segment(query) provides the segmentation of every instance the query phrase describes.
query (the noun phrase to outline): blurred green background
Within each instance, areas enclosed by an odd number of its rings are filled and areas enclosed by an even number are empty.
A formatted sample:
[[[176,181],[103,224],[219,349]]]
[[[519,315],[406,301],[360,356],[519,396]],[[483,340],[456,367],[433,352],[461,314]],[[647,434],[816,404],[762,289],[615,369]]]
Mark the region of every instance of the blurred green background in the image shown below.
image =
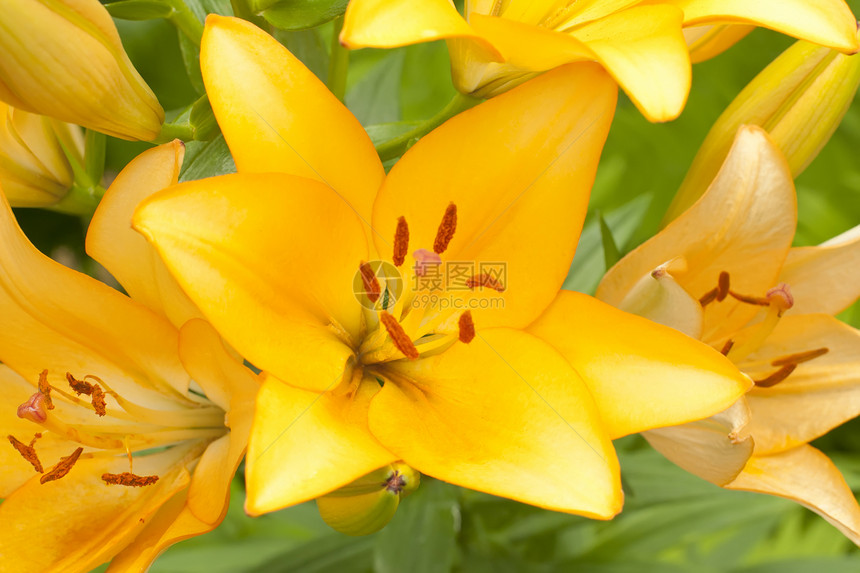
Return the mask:
[[[255,519],[243,515],[243,482],[236,478],[232,506],[224,523],[212,533],[180,543],[163,554],[151,569],[154,573],[287,572],[438,572],[575,571],[608,573],[681,571],[751,573],[860,572],[860,551],[821,518],[790,502],[770,497],[722,490],[677,469],[635,436],[617,442],[625,480],[626,504],[624,513],[609,524],[551,512],[459,488],[426,478],[419,491],[405,501],[387,529],[370,536],[355,539],[335,533],[323,524],[311,503]],[[649,124],[623,95],[601,162],[584,233],[565,288],[592,292],[605,269],[598,214],[604,217],[622,254],[653,234],[710,125],[748,81],[793,41],[767,30],[757,30],[720,57],[695,66],[691,97],[682,118],[667,124]],[[443,107],[453,95],[445,44],[440,42],[389,51],[363,50],[351,54],[346,104],[364,125],[424,120]],[[860,105],[854,104],[828,146],[796,182],[800,214],[796,245],[815,245],[860,223]],[[130,57],[170,114],[191,104],[199,96],[185,72],[175,29],[167,21],[117,22]],[[64,262],[96,274],[98,268],[82,253],[86,221],[46,211],[20,209],[16,212],[24,229],[40,249]],[[860,427],[855,420],[815,443],[833,458],[856,493],[860,485]],[[332,24],[310,31],[277,33],[277,37],[324,79]],[[189,144],[183,178],[229,171],[233,167],[222,138],[210,142]],[[108,174],[115,173],[148,144],[109,140]],[[229,1],[195,0],[200,7],[229,14]],[[855,304],[842,318],[860,327],[860,311]],[[848,2],[860,14],[860,0]]]

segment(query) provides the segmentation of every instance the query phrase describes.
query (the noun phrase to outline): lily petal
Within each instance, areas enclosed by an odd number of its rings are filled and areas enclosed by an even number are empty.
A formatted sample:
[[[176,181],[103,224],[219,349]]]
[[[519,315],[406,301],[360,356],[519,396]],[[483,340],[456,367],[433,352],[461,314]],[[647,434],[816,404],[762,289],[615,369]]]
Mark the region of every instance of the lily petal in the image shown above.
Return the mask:
[[[441,354],[416,361],[391,363],[389,371],[391,377],[370,403],[369,421],[371,432],[407,464],[431,476],[463,486],[551,509],[606,519],[620,511],[622,502],[618,464],[613,447],[602,427],[587,388],[566,361],[548,345],[524,332],[505,329],[484,330],[468,345],[458,344]]]
[[[473,310],[476,323],[484,327],[500,325],[521,327],[532,321],[556,294],[567,273],[583,220],[599,156],[613,115],[616,97],[613,82],[595,65],[566,65],[460,114],[418,141],[392,169],[374,204],[374,228],[380,231],[374,237],[381,252],[391,251],[378,237],[393,237],[399,216],[404,216],[410,229],[410,248],[431,248],[445,210],[452,201],[457,207],[457,229],[444,256],[446,261],[505,262],[508,268],[504,310]],[[517,122],[499,120],[516,116]]]
[[[763,379],[780,369],[771,362],[791,355],[823,348],[829,349],[826,354],[798,365],[788,378],[771,387],[753,389],[747,397],[753,416],[749,428],[756,441],[756,454],[763,454],[781,451],[810,441],[860,414],[860,332],[827,314],[785,316],[757,352],[738,365],[754,379]],[[743,331],[737,338],[742,341]]]
[[[741,399],[726,410],[708,418],[677,426],[648,430],[642,434],[654,448],[668,459],[683,469],[717,485],[723,486],[734,480],[744,468],[754,449],[754,442],[745,430],[750,418],[750,412],[745,400]]]
[[[108,560],[135,537],[163,503],[188,485],[189,475],[182,465],[187,448],[176,447],[161,453],[135,458],[135,471],[141,475],[159,475],[159,480],[153,485],[137,488],[107,485],[99,478],[104,472],[117,473],[128,470],[128,461],[121,457],[80,458],[67,476],[41,485],[37,475],[0,504],[0,553],[22,573],[39,573],[49,570],[89,570]]]
[[[753,456],[742,473],[727,488],[775,495],[786,498],[801,504],[822,516],[856,544],[860,546],[860,509],[854,496],[838,469],[826,455],[811,446],[805,445],[779,454],[764,456]]]
[[[274,173],[266,174],[237,174],[184,183],[152,196],[140,206],[134,217],[134,225],[155,247],[181,286],[228,342],[253,364],[302,386],[322,391],[340,380],[353,353],[343,338],[358,339],[362,308],[353,295],[353,279],[368,252],[361,223],[351,208],[331,189],[314,180]]]
[[[739,41],[755,29],[755,26],[747,25],[705,25],[684,28],[683,33],[689,49],[692,63],[698,63],[712,58],[722,53]]]
[[[723,356],[711,348],[672,329],[621,311],[584,294],[562,290],[553,303],[536,322],[529,326],[528,331],[551,344],[565,357],[586,382],[593,395],[605,427],[612,439],[653,428],[679,424],[703,418],[729,408],[750,386],[750,382]]]
[[[632,251],[607,272],[597,289],[596,297],[616,307],[644,275],[667,261],[683,257],[687,264],[687,271],[672,273],[678,283],[697,299],[716,286],[721,271],[730,272],[732,290],[746,295],[761,296],[774,286],[793,239],[796,222],[796,200],[792,178],[786,162],[765,131],[756,126],[745,126],[739,130],[728,157],[710,187],[696,203],[654,237]],[[748,322],[760,309],[735,301],[731,297],[720,303],[712,303],[706,307],[703,340],[708,341],[723,338]]]
[[[319,180],[330,186],[353,208],[361,219],[369,226],[372,202],[384,176],[384,171],[371,141],[358,121],[310,71],[275,39],[250,23],[240,19],[209,15],[201,44],[201,70],[212,107],[240,173],[281,172]]]
[[[790,285],[795,301],[794,306],[787,312],[793,315],[815,313],[837,314],[855,302],[860,296],[860,225],[816,247],[806,247],[792,248],[789,252],[779,280]]]
[[[247,458],[247,490],[246,511],[251,515],[257,515],[289,506],[324,495],[370,472],[400,459],[379,443],[367,429],[367,405],[379,387],[375,380],[362,381],[353,393],[314,393],[294,388],[271,376],[262,374],[263,384],[257,399],[257,410],[252,428]]]
[[[104,266],[120,283],[132,298],[164,316],[178,328],[188,319],[200,316],[200,312],[182,291],[153,248],[141,235],[133,231],[130,225],[134,210],[143,199],[162,189],[176,184],[185,149],[182,141],[177,140],[144,152],[134,159],[118,175],[100,202],[88,229],[86,243],[87,253]]]
[[[40,253],[21,232],[6,201],[4,197],[0,202],[0,265],[4,270],[0,279],[0,305],[4,318],[4,327],[0,333],[0,360],[34,383],[42,369],[48,369],[51,382],[62,380],[66,371],[79,376],[90,374],[100,377],[126,399],[145,406],[168,407],[177,400],[183,401],[189,379],[176,356],[177,332],[167,321],[110,287],[59,264]]]
[[[758,0],[754,2],[743,0],[664,0],[683,9],[685,26],[704,24],[742,23],[766,27],[797,38],[850,53],[856,52],[858,48],[856,33],[856,20],[844,0]]]

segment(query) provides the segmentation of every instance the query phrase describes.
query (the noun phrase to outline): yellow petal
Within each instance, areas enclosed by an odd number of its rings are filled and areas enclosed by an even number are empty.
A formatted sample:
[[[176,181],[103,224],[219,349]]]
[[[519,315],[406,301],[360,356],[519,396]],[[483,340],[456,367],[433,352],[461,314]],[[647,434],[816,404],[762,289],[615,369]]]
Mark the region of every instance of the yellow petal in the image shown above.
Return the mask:
[[[583,378],[591,391],[607,431],[613,439],[652,428],[679,424],[703,418],[728,408],[750,387],[749,381],[721,354],[675,330],[623,312],[581,293],[562,291],[554,302],[528,330],[557,349]]]
[[[250,515],[259,515],[324,495],[376,469],[396,461],[398,457],[387,450],[367,430],[367,414],[368,402],[379,387],[375,379],[364,380],[354,393],[320,394],[296,389],[273,377],[264,374],[262,387],[257,397],[257,410],[252,429],[246,464],[247,499],[246,510]]]
[[[118,473],[128,470],[128,460],[122,457],[99,457],[87,459],[85,453],[64,478],[41,485],[37,475],[0,504],[0,553],[6,563],[15,563],[15,571],[21,573],[70,570],[87,571],[108,560],[135,538],[159,507],[187,485],[189,477],[181,462],[188,452],[186,448],[177,447],[164,452],[135,458],[135,473],[142,475],[158,475],[160,479],[153,485],[136,488],[105,484],[100,478],[103,472]]]
[[[777,495],[801,504],[822,516],[856,544],[860,545],[860,509],[854,496],[841,474],[828,457],[815,448],[807,445],[774,455],[764,456],[753,456],[745,469],[728,488]]]
[[[34,384],[43,369],[48,369],[51,382],[63,380],[67,371],[79,377],[90,374],[100,377],[125,398],[141,405],[174,407],[175,400],[183,401],[189,380],[176,355],[177,333],[167,321],[105,284],[61,265],[41,254],[21,232],[4,197],[0,206],[0,265],[4,270],[0,279],[0,303],[5,325],[0,334],[0,360]]]
[[[268,174],[236,174],[181,184],[145,200],[134,216],[134,226],[151,241],[184,290],[231,345],[257,367],[274,373],[298,386],[322,391],[339,381],[353,353],[344,339],[357,340],[362,308],[353,295],[353,277],[368,254],[361,223],[351,208],[333,190],[311,179],[272,173]]]
[[[800,364],[787,379],[769,388],[754,388],[748,397],[753,417],[749,428],[756,441],[756,452],[762,454],[784,450],[810,441],[860,414],[860,332],[827,314],[785,316],[759,350],[745,359],[738,367],[755,379],[763,379],[779,370],[771,362],[794,354],[828,347],[827,354]],[[743,339],[743,330],[738,336],[738,341]]]
[[[599,285],[596,297],[616,307],[644,275],[663,263],[680,257],[686,261],[687,271],[673,273],[674,279],[697,300],[717,285],[719,274],[723,271],[730,273],[732,290],[746,295],[761,296],[774,286],[794,235],[796,220],[796,201],[792,178],[785,160],[761,127],[747,126],[739,130],[729,155],[714,181],[700,200],[651,239],[639,246],[608,271]],[[724,337],[745,324],[758,312],[758,308],[737,302],[731,297],[720,303],[711,303],[705,309],[703,340],[710,341]]]
[[[682,112],[691,85],[691,67],[689,53],[681,28],[683,14],[674,7],[658,5],[634,7],[586,24],[572,31],[571,35],[583,43],[596,55],[597,59],[616,80],[643,114],[651,121],[660,122],[674,119]]]
[[[750,414],[745,400],[741,399],[726,410],[708,418],[680,425],[646,431],[642,434],[654,448],[675,464],[689,472],[717,485],[723,486],[735,479],[742,470],[753,453],[754,442],[745,430]]]
[[[358,121],[306,67],[271,36],[244,20],[209,15],[201,47],[201,68],[212,107],[240,173],[281,172],[319,180],[327,184],[354,209],[365,224],[369,226],[372,202],[384,176],[384,171],[371,141]]]
[[[486,327],[493,325],[522,326],[533,320],[552,299],[566,276],[580,231],[599,155],[614,111],[615,89],[610,79],[594,64],[561,67],[513,90],[454,117],[413,146],[392,169],[375,203],[373,219],[378,250],[387,254],[392,250],[384,241],[394,236],[398,218],[404,215],[410,230],[410,251],[422,248],[431,249],[442,217],[451,201],[457,205],[457,227],[443,260],[471,262],[505,262],[508,288],[504,293],[504,310],[473,310],[476,324]]]
[[[622,502],[617,461],[611,442],[603,430],[587,388],[567,362],[548,345],[523,332],[505,329],[484,330],[469,345],[457,344],[444,353],[412,362],[394,362],[386,372],[386,383],[370,404],[369,421],[371,432],[407,464],[428,475],[470,488],[551,509],[606,519],[620,511]]]
[[[194,470],[188,496],[188,507],[195,517],[213,526],[220,522],[227,508],[230,484],[247,446],[254,409],[256,394],[260,386],[253,373],[230,355],[215,330],[203,320],[195,319],[187,322],[180,331],[179,352],[183,365],[195,381],[199,383],[207,396],[222,407],[227,412],[225,421],[229,424],[230,433],[209,444]]]
[[[190,318],[200,316],[200,312],[182,291],[153,248],[142,236],[130,227],[133,211],[141,201],[156,192],[176,183],[184,154],[184,146],[180,140],[174,141],[144,152],[127,165],[115,179],[99,204],[88,229],[86,244],[87,253],[104,266],[120,283],[130,296],[171,321],[177,328]]]
[[[860,225],[816,247],[802,247],[790,249],[778,281],[789,284],[794,298],[794,306],[787,312],[791,314],[826,313],[835,315],[854,303],[860,295]]]
[[[698,63],[714,57],[725,51],[754,30],[756,26],[740,25],[708,25],[683,28],[684,36],[688,46],[692,63]]]
[[[684,11],[684,26],[723,23],[743,23],[766,27],[805,40],[851,53],[856,52],[858,48],[856,36],[856,20],[844,0],[760,0],[753,2],[742,0],[665,0],[678,6]]]

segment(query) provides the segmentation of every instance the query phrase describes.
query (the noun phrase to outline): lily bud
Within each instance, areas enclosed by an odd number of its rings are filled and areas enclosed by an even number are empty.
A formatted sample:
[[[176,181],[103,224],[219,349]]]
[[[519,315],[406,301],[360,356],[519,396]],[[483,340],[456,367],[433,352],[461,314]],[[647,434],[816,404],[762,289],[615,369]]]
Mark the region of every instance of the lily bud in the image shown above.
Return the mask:
[[[799,175],[817,155],[832,135],[851,103],[860,83],[860,57],[848,55],[799,40],[769,65],[745,87],[714,124],[694,160],[664,219],[665,224],[677,217],[700,197],[711,183],[727,155],[739,127],[744,124],[757,125],[765,129],[786,157],[793,176]]]
[[[74,183],[73,169],[66,154],[83,164],[84,138],[80,127],[43,116],[19,110],[0,102],[0,184],[11,205],[23,207],[40,207],[54,204],[64,197]]]
[[[113,22],[105,8],[96,0],[4,0],[0,5],[0,99],[17,108],[77,124],[123,139],[151,140],[157,136],[164,118],[164,113],[155,96],[134,68],[124,50]]]
[[[383,528],[393,517],[399,505],[400,500],[416,490],[420,483],[420,474],[404,463],[395,463],[374,471],[327,495],[317,499],[318,509],[322,518],[330,527],[344,534],[356,536],[373,533]]]

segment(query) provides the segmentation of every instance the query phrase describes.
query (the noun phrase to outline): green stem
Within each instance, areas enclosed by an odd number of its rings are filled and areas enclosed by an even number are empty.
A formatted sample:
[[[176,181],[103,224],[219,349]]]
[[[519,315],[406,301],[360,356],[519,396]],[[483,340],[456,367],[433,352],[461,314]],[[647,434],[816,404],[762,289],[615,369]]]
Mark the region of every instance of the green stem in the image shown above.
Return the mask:
[[[458,92],[446,106],[435,115],[407,132],[376,146],[376,150],[381,160],[386,161],[401,156],[408,148],[415,141],[428,133],[455,115],[472,107],[482,101],[465,95]]]
[[[235,16],[249,21],[267,32],[271,32],[271,28],[268,22],[261,16],[253,12],[248,5],[246,0],[231,0],[231,6]]]
[[[96,184],[100,183],[104,172],[105,160],[106,135],[87,128],[85,138],[85,151],[84,164],[85,170],[90,180]]]
[[[204,26],[194,13],[190,9],[183,0],[170,0],[170,4],[174,11],[169,18],[172,23],[196,45],[199,46],[201,42]]]
[[[57,212],[82,216],[83,217],[90,218],[95,211],[101,199],[105,192],[105,189],[99,185],[88,187],[81,186],[76,182],[64,198],[57,203],[47,208]]]
[[[342,15],[334,20],[334,28],[332,37],[328,71],[327,80],[327,85],[331,92],[342,102],[344,101],[349,60],[349,51],[341,45],[339,38],[342,28],[344,19]]]
[[[195,140],[195,130],[193,126],[189,124],[168,123],[164,123],[158,136],[151,142],[158,145],[178,139],[186,142]]]

